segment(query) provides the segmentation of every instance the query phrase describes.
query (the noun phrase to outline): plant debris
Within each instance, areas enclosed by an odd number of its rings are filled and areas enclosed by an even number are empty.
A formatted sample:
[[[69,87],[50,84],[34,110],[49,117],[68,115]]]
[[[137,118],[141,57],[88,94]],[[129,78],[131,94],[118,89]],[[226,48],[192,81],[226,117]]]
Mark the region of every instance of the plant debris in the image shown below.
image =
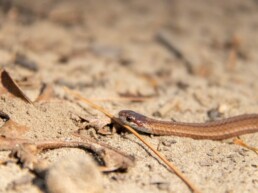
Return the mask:
[[[34,141],[29,140],[20,138],[10,138],[0,137],[0,150],[7,150],[12,151],[12,155],[18,158],[20,162],[21,162],[23,166],[31,169],[42,170],[42,162],[37,159],[34,155],[43,151],[51,149],[66,148],[81,148],[92,151],[98,156],[98,159],[102,160],[100,164],[103,164],[102,170],[106,172],[114,171],[119,170],[126,170],[134,164],[134,158],[118,151],[105,145],[86,138],[81,136],[82,140],[74,140],[66,141],[56,140]]]
[[[7,71],[3,69],[0,74],[1,78],[1,85],[0,83],[1,90],[0,90],[2,95],[3,94],[7,93],[15,97],[17,97],[21,99],[27,103],[33,104],[32,103],[32,102],[23,92],[19,87],[18,85],[12,78]]]

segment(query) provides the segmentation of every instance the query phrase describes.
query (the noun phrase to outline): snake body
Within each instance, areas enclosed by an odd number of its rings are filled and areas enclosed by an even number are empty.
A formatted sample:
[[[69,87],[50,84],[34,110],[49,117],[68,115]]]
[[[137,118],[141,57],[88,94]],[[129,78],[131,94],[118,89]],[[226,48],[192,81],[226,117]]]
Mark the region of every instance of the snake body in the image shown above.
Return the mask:
[[[122,122],[130,126],[136,130],[146,133],[158,135],[173,135],[177,136],[188,137],[196,139],[205,139],[220,140],[238,136],[245,134],[250,133],[258,132],[258,114],[245,114],[228,118],[221,120],[211,122],[199,123],[188,123],[180,122],[162,121],[150,118],[130,110],[124,110],[119,112],[119,117]]]

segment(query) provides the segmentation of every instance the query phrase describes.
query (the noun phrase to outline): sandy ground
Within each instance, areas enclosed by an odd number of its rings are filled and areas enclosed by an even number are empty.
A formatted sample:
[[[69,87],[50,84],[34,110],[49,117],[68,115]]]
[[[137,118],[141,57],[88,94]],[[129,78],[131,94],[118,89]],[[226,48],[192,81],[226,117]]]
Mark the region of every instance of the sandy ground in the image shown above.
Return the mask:
[[[2,0],[0,18],[0,65],[6,69],[33,102],[37,97],[43,84],[52,85],[55,94],[53,98],[30,105],[17,98],[2,94],[0,100],[0,110],[9,115],[12,120],[28,129],[25,132],[15,136],[37,141],[44,140],[64,140],[71,137],[71,132],[82,130],[84,135],[110,146],[135,158],[135,164],[123,172],[115,171],[98,174],[98,170],[93,172],[97,177],[87,178],[91,187],[70,184],[71,189],[67,188],[67,192],[96,192],[123,193],[144,192],[152,193],[159,192],[191,192],[181,179],[171,172],[133,135],[123,130],[114,131],[115,127],[103,114],[76,100],[63,91],[63,85],[78,91],[84,96],[94,101],[116,115],[120,110],[130,109],[158,119],[191,122],[203,122],[232,116],[245,113],[258,113],[258,54],[258,40],[257,36],[258,24],[258,2],[253,0],[207,1],[166,0],[162,1],[149,0],[111,1],[6,1]],[[143,135],[143,137],[179,168],[202,192],[230,193],[256,192],[258,188],[258,157],[253,151],[231,143],[232,139],[220,141],[202,140],[172,136],[155,136]],[[8,161],[10,151],[0,151],[0,192],[29,192],[33,193],[46,192],[66,192],[62,190],[53,189],[49,179],[38,175],[32,170],[22,167],[19,162]],[[53,168],[68,157],[75,157],[88,154],[93,159],[95,154],[78,148],[62,148],[42,152],[37,156],[43,159]],[[258,147],[258,133],[240,136],[247,144]],[[56,183],[66,181],[62,178],[70,174],[56,169]],[[72,171],[83,171],[87,175],[94,176],[86,169],[78,169],[78,163],[75,169],[71,169],[72,176],[79,181],[80,175],[72,175]],[[130,97],[141,97],[143,101],[133,102],[126,100]],[[77,117],[82,117],[89,122],[87,126]],[[4,136],[15,137],[7,132]],[[174,47],[169,49],[166,43]]]

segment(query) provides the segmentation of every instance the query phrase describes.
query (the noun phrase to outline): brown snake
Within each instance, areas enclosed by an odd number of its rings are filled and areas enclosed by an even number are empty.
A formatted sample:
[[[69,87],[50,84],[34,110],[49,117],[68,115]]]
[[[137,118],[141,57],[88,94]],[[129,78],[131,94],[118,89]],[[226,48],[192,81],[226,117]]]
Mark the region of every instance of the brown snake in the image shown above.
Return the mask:
[[[145,116],[130,110],[123,110],[119,112],[119,118],[124,124],[128,125],[137,130],[146,133],[158,135],[172,135],[186,137],[190,137],[196,139],[205,139],[220,140],[238,136],[244,134],[258,132],[258,114],[245,114],[228,118],[226,119],[211,122],[201,123],[195,123],[173,122],[156,120]]]

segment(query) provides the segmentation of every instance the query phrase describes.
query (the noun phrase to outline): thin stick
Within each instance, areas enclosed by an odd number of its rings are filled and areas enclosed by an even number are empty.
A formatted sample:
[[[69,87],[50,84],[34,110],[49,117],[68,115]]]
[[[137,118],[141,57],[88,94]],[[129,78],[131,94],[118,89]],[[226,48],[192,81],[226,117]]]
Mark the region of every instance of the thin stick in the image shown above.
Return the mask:
[[[144,138],[140,135],[132,128],[122,123],[120,120],[100,106],[96,105],[86,98],[82,97],[80,94],[65,87],[64,88],[66,92],[71,94],[95,109],[99,110],[100,111],[113,120],[117,123],[121,125],[131,132],[133,134],[149,148],[155,154],[173,171],[177,174],[176,175],[180,177],[187,185],[192,191],[196,193],[200,193],[200,192],[190,180],[186,177],[184,175],[179,169],[170,162],[161,154],[154,148],[151,144],[144,140]]]
[[[176,45],[175,46],[175,42],[172,42],[170,36],[169,38],[169,34],[164,31],[162,31],[157,34],[157,40],[166,48],[178,58],[182,60],[184,65],[185,65],[186,69],[190,75],[194,73],[191,62],[187,59],[186,58],[182,52],[177,48],[180,46]]]
[[[246,148],[252,150],[250,151],[254,151],[258,156],[258,148],[250,146],[243,142],[245,141],[241,140],[243,139],[235,138],[233,141],[234,144],[239,145]]]
[[[143,97],[111,97],[109,98],[93,98],[88,100],[93,101],[98,101],[102,102],[105,101],[103,102],[108,101],[124,101],[128,102],[126,101],[140,102],[148,100],[152,99],[151,98]]]

